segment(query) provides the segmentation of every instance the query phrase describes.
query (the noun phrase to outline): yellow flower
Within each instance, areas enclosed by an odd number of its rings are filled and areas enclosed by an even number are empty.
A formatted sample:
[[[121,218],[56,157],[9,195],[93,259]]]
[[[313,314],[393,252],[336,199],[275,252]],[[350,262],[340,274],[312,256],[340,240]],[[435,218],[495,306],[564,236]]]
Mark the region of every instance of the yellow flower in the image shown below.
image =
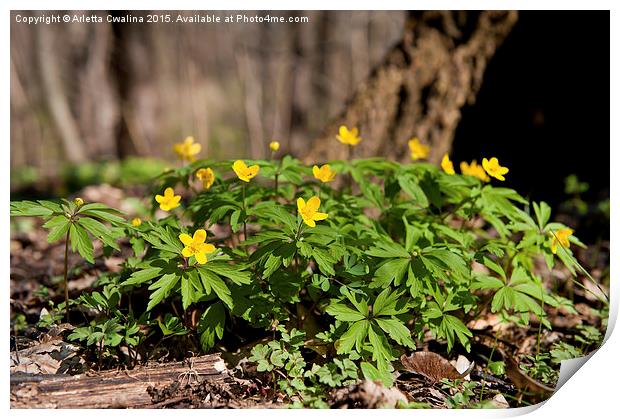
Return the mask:
[[[408,143],[411,153],[411,159],[414,160],[424,159],[428,157],[430,151],[430,147],[428,145],[422,144],[418,138],[414,136]]]
[[[160,208],[164,211],[169,211],[179,206],[180,205],[181,195],[174,195],[174,190],[170,186],[164,190],[164,195],[156,195],[155,200],[160,204]]]
[[[142,220],[138,217],[134,217],[131,222],[132,226],[137,227],[138,227],[142,224]]]
[[[336,138],[342,143],[352,146],[356,146],[362,139],[358,135],[358,130],[355,126],[350,130],[345,126],[343,125],[339,127],[339,133]]]
[[[317,212],[320,205],[320,199],[318,196],[314,196],[309,199],[307,203],[300,196],[297,200],[298,211],[302,218],[305,224],[311,227],[315,227],[316,225],[315,221],[325,220],[329,215],[325,213]]]
[[[260,169],[259,165],[254,165],[249,167],[241,160],[236,160],[232,167],[234,171],[237,175],[242,181],[249,182],[252,178],[256,176]]]
[[[563,248],[569,249],[570,245],[569,236],[573,235],[573,230],[568,228],[564,229],[560,229],[552,233],[551,252],[556,255],[558,242]]]
[[[195,161],[195,157],[201,150],[201,145],[197,143],[194,143],[194,139],[191,135],[185,138],[184,142],[175,144],[173,147],[174,151],[181,160],[185,160],[191,162]]]
[[[208,189],[211,187],[215,180],[215,176],[213,170],[210,168],[201,168],[196,172],[196,176],[200,181],[201,179],[204,189]]]
[[[313,176],[317,179],[324,183],[333,181],[336,175],[336,172],[331,170],[329,164],[325,164],[319,168],[316,164],[313,167]]]
[[[271,143],[270,141],[269,147],[271,150],[271,151],[275,152],[279,150],[280,146],[280,143],[277,141],[272,141]]]
[[[476,177],[485,182],[489,182],[490,180],[489,176],[486,173],[482,166],[478,165],[477,161],[473,160],[470,165],[466,162],[460,162],[461,173],[465,175]]]
[[[78,197],[74,199],[74,203],[78,208],[84,205],[84,200],[82,198]]]
[[[497,157],[493,157],[489,160],[483,157],[482,164],[483,168],[488,174],[488,175],[502,181],[506,180],[503,175],[504,175],[510,171],[507,167],[502,167],[499,163]]]
[[[205,264],[207,261],[207,254],[213,253],[215,250],[215,246],[205,242],[207,235],[205,229],[199,229],[194,232],[193,237],[187,234],[183,233],[179,235],[179,238],[185,246],[182,251],[182,255],[187,258],[194,256],[199,264]]]
[[[444,171],[445,172],[451,175],[455,174],[455,173],[452,161],[449,158],[448,154],[446,152],[443,157],[441,162],[441,166]]]

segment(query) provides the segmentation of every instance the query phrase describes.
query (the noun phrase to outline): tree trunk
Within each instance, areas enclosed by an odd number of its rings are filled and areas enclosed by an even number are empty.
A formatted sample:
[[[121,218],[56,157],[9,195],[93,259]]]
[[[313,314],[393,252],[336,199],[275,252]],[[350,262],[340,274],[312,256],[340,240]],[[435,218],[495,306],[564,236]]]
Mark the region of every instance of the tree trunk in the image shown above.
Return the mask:
[[[415,11],[408,14],[402,39],[386,56],[383,62],[374,70],[349,101],[341,115],[330,124],[321,137],[315,139],[306,160],[313,161],[347,158],[346,145],[339,146],[335,139],[339,125],[358,126],[363,141],[355,148],[355,157],[383,156],[396,160],[405,160],[409,159],[408,140],[415,136],[432,147],[429,158],[430,162],[438,162],[444,153],[449,152],[456,128],[461,116],[461,109],[467,104],[472,104],[481,85],[487,64],[517,21],[517,12],[513,11]]]

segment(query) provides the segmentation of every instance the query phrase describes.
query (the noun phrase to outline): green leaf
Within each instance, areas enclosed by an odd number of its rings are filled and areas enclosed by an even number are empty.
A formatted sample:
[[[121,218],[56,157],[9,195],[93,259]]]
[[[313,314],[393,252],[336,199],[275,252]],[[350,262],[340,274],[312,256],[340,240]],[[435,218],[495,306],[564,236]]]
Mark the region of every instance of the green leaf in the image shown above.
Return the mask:
[[[76,247],[79,254],[90,263],[94,263],[93,245],[87,233],[83,228],[76,224],[71,224],[70,229],[70,238],[72,247],[72,251],[75,251]]]
[[[385,335],[379,326],[376,325],[376,323],[372,323],[368,330],[368,339],[372,347],[373,351],[373,355],[372,357],[374,361],[391,361],[396,358],[394,358],[391,353],[391,347]]]
[[[223,338],[226,316],[226,311],[224,305],[220,302],[216,302],[207,308],[207,310],[202,315],[198,325],[198,331],[200,334],[200,340],[202,349],[206,352],[210,350],[215,344],[216,337],[221,340]]]
[[[110,234],[110,229],[98,221],[94,219],[86,217],[80,217],[76,222],[88,230],[92,234],[100,239],[105,244],[117,250],[121,249]]]
[[[395,341],[401,345],[406,346],[410,348],[415,349],[415,344],[411,337],[411,333],[409,330],[401,321],[394,317],[388,318],[381,317],[377,317],[373,320],[381,327],[381,329],[385,332]]]
[[[164,274],[158,281],[157,281],[147,288],[150,290],[157,290],[150,295],[150,299],[147,307],[147,311],[149,311],[155,306],[168,296],[170,292],[178,282],[180,278],[176,273]]]
[[[376,270],[370,286],[372,288],[383,288],[389,286],[394,279],[397,284],[400,283],[409,266],[410,260],[403,258],[399,258],[395,259],[391,259],[386,261]]]
[[[251,273],[242,269],[245,267],[241,265],[233,265],[223,261],[210,261],[203,267],[206,269],[229,279],[234,283],[238,285],[247,284],[251,284]]]
[[[358,352],[360,352],[364,341],[367,335],[369,324],[368,320],[359,320],[352,324],[336,343],[337,353],[340,354],[349,354],[354,346]]]
[[[230,290],[223,280],[216,274],[209,269],[206,264],[198,268],[199,274],[203,284],[207,293],[210,293],[210,290],[213,290],[220,300],[222,300],[231,310],[233,307],[233,303]]]
[[[31,201],[17,201],[10,203],[10,216],[38,216],[45,217],[50,216],[55,212],[39,203]]]
[[[406,175],[402,175],[398,177],[398,182],[402,190],[408,194],[415,202],[419,206],[423,208],[428,207],[429,203],[428,199],[422,188],[418,184],[415,179],[410,176]]]
[[[315,247],[312,255],[319,267],[319,268],[323,274],[332,276],[335,275],[335,271],[333,268],[333,264],[337,261],[328,251],[320,249]]]
[[[329,314],[333,316],[338,320],[348,322],[356,322],[365,319],[364,315],[358,311],[351,308],[345,304],[339,303],[332,303],[326,307],[325,311]]]
[[[109,222],[113,224],[122,224],[120,225],[126,224],[126,220],[123,218],[109,212],[101,210],[94,209],[92,210],[81,211],[80,214],[90,216],[104,220]],[[89,205],[91,204],[86,204]]]
[[[382,382],[386,388],[390,388],[392,386],[393,382],[392,374],[388,371],[379,371],[375,366],[368,362],[361,362],[360,366],[363,374],[366,379],[373,381],[378,380]]]
[[[42,226],[50,229],[47,238],[48,243],[52,243],[60,239],[65,236],[71,225],[71,222],[64,215],[60,215],[54,217],[49,221]]]

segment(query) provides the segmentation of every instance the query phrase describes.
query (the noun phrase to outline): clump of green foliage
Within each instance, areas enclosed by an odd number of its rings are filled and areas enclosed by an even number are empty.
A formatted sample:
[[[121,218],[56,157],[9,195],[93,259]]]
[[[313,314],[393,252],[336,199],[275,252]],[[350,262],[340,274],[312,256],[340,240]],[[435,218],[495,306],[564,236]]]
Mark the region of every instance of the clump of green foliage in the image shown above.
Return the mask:
[[[262,330],[274,340],[253,347],[251,358],[261,372],[271,373],[281,390],[300,403],[322,406],[320,396],[326,388],[345,385],[361,377],[380,380],[391,386],[394,361],[428,333],[445,342],[449,351],[458,345],[470,351],[472,332],[466,325],[487,307],[508,322],[527,325],[533,314],[549,329],[544,306],[572,308],[572,303],[544,287],[540,276],[534,273],[534,260],[542,256],[550,270],[559,260],[575,275],[582,270],[569,248],[555,235],[568,227],[550,221],[552,211],[546,203],[530,203],[513,190],[484,183],[476,177],[445,173],[429,163],[397,164],[380,158],[329,162],[339,188],[313,178],[312,170],[288,155],[280,160],[257,160],[248,163],[261,167],[244,182],[231,173],[232,161],[201,160],[164,172],[154,182],[151,217],[131,224],[118,212],[95,202],[77,206],[74,202],[24,201],[11,203],[11,215],[44,217],[50,243],[68,236],[73,247],[91,264],[95,258],[89,234],[103,241],[106,253],[119,250],[117,240],[132,246],[118,273],[109,273],[98,280],[96,290],[72,301],[72,305],[89,314],[90,322],[75,329],[70,337],[96,350],[101,358],[106,351],[126,345],[131,361],[146,357],[145,341],[193,338],[204,352],[212,350],[219,342],[244,330]],[[312,196],[320,198],[320,211],[328,216],[311,227],[299,213],[298,197],[308,201]],[[154,217],[158,204],[153,198],[169,187],[183,195],[178,207],[169,207],[165,217]],[[207,242],[216,248],[203,247],[205,239],[190,245],[181,241],[180,236],[204,229]],[[209,167],[215,179],[198,182],[196,172]],[[308,351],[326,357],[323,362],[309,362]],[[573,234],[569,243],[583,246]],[[206,263],[199,263],[200,253],[207,254]],[[144,304],[130,304],[139,295]]]

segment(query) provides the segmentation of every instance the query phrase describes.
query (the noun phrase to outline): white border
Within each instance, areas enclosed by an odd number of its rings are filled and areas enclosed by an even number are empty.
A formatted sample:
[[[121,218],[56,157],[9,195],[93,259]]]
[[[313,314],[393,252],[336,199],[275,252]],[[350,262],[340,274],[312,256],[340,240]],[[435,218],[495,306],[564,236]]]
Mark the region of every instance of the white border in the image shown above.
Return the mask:
[[[157,0],[146,2],[123,0],[85,2],[74,0],[52,2],[40,0],[6,0],[1,3],[5,13],[1,23],[3,43],[1,69],[5,95],[1,102],[3,138],[0,142],[2,149],[0,160],[5,170],[2,174],[1,186],[5,204],[0,227],[3,239],[0,243],[0,254],[5,255],[2,270],[5,285],[4,292],[8,292],[9,262],[9,218],[8,214],[10,153],[9,145],[10,97],[9,10],[43,10],[47,9],[64,10],[125,10],[199,10],[207,8],[214,10],[289,10],[293,8],[301,10],[331,9],[336,10],[365,9],[401,10],[406,9],[509,9],[560,10],[611,10],[611,45],[617,49],[611,48],[611,74],[618,75],[618,27],[620,23],[617,2],[592,0],[587,2],[570,0],[560,1],[539,0],[503,1],[458,1],[452,0],[422,1],[384,0],[377,2],[311,0],[303,0],[292,3],[288,1],[249,1],[229,0],[220,3],[179,0],[172,2]],[[612,409],[617,411],[617,383],[620,377],[620,364],[617,355],[620,345],[618,334],[607,333],[608,342],[588,361],[587,367],[583,368],[539,409],[512,409],[505,411],[443,411],[431,410],[381,411],[381,415],[440,417],[496,417],[520,415],[532,410],[530,417],[610,417]],[[180,415],[197,416],[211,415],[236,417],[256,414],[263,411],[246,410],[240,411],[121,411],[77,410],[57,412],[52,411],[10,410],[9,414],[16,417],[49,416],[61,414],[63,418],[88,416],[103,417],[111,414],[135,417]],[[307,417],[314,414],[365,417],[376,414],[372,411],[299,411],[265,411],[268,415],[281,416],[293,414]],[[618,84],[613,77],[611,83],[611,138],[617,138],[618,130],[614,117],[618,117]],[[0,299],[5,348],[8,349],[9,308],[7,294]],[[619,289],[617,281],[611,281],[612,310],[610,316],[610,333],[617,318]],[[618,171],[611,165],[611,202],[618,202],[618,186],[620,182]],[[5,399],[5,408],[9,411],[9,374],[7,365],[1,392]],[[612,206],[611,232],[612,242],[618,237],[618,212]],[[611,142],[610,165],[618,155],[617,143]],[[612,246],[612,263],[615,267],[617,258]],[[607,156],[601,156],[601,164],[607,164]],[[587,146],[587,138],[583,143],[575,147]]]

